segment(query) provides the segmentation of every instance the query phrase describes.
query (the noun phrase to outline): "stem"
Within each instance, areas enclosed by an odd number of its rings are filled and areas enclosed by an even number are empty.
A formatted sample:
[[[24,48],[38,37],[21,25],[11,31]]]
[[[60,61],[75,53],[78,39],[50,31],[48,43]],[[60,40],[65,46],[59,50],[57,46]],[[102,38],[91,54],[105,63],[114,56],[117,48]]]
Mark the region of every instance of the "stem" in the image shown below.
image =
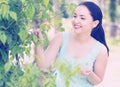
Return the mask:
[[[19,57],[17,53],[15,56],[15,57],[17,61],[16,64],[19,68],[20,66],[19,61]]]

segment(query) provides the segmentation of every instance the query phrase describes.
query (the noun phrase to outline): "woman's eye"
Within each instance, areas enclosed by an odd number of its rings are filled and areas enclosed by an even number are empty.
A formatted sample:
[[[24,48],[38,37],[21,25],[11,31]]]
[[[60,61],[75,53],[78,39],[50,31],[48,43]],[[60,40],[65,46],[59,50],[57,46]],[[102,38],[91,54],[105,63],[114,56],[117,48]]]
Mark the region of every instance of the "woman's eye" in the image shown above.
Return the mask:
[[[75,15],[72,17],[76,18],[78,16]]]
[[[85,20],[85,18],[80,18],[83,20]]]

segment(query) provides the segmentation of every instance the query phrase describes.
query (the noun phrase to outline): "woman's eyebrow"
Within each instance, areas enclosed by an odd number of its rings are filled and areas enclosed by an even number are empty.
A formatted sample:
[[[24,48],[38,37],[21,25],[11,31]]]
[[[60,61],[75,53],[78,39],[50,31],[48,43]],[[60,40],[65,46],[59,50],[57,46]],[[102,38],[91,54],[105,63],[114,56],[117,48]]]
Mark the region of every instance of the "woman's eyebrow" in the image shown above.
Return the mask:
[[[81,14],[78,16],[86,16],[82,14]],[[74,15],[77,15],[77,13],[74,13]]]
[[[86,16],[81,14],[80,14],[79,16]]]

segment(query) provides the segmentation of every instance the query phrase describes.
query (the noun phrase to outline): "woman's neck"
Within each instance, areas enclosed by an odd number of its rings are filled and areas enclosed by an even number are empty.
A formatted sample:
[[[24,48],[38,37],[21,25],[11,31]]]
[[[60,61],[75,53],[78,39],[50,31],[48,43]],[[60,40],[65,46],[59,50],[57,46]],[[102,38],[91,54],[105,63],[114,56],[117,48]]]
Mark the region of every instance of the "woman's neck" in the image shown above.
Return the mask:
[[[73,33],[73,37],[76,41],[82,43],[80,44],[85,43],[87,43],[93,41],[93,37],[91,35],[87,34],[88,35],[84,34],[85,35],[81,34],[77,34]]]

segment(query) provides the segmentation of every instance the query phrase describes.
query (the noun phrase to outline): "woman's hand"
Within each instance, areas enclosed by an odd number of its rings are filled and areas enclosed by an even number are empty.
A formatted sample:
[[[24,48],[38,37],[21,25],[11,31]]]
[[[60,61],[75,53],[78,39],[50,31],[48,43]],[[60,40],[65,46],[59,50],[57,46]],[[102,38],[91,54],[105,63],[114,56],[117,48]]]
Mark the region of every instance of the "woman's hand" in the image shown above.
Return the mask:
[[[85,76],[87,76],[87,77],[89,81],[90,82],[95,85],[99,84],[99,82],[100,84],[102,80],[100,79],[98,75],[97,75],[90,69],[83,69],[85,70],[81,70],[81,74]]]
[[[43,38],[41,31],[39,29],[35,29],[37,30],[34,30],[34,34],[38,37],[38,39],[42,40]]]
[[[89,76],[90,74],[90,73],[94,72],[90,69],[83,69],[82,71],[81,69],[81,74],[85,76]]]

